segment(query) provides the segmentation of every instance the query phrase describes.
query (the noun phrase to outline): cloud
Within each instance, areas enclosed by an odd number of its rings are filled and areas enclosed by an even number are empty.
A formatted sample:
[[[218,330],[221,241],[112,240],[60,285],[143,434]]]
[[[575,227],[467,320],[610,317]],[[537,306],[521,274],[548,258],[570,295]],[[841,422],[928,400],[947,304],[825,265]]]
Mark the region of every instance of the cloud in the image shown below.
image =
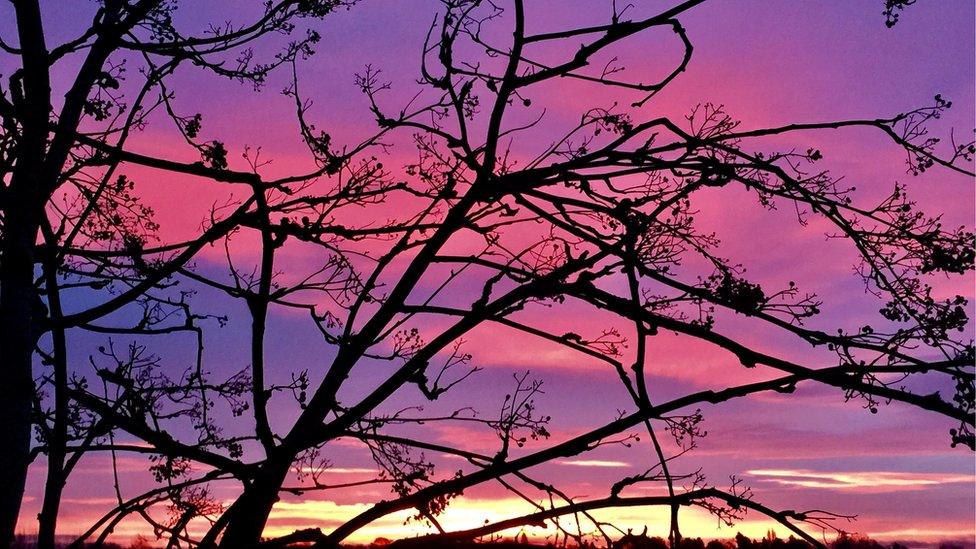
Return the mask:
[[[555,462],[561,465],[584,467],[615,468],[629,467],[632,466],[628,463],[620,461],[604,460],[592,460],[579,459],[575,460],[564,460]]]
[[[309,474],[319,472],[337,474],[376,474],[377,470],[373,468],[340,467],[330,467],[323,470],[323,469],[308,467],[303,467],[299,470],[303,473]]]
[[[876,492],[887,491],[921,490],[934,486],[959,483],[974,483],[976,476],[963,474],[923,473],[879,471],[849,472],[820,472],[801,469],[757,469],[747,471],[747,474],[758,477],[765,481],[793,487],[834,490],[851,490]]]
[[[116,498],[106,497],[82,497],[72,498],[70,497],[61,499],[61,504],[98,506],[114,506],[118,504],[118,500]]]
[[[889,540],[900,541],[903,545],[906,540],[942,540],[941,546],[957,545],[963,547],[972,547],[972,540],[973,530],[962,527],[954,529],[947,529],[943,527],[938,529],[918,528],[908,528],[892,530],[879,531],[872,533],[871,537],[880,540]],[[925,542],[916,542],[916,544],[921,545]]]

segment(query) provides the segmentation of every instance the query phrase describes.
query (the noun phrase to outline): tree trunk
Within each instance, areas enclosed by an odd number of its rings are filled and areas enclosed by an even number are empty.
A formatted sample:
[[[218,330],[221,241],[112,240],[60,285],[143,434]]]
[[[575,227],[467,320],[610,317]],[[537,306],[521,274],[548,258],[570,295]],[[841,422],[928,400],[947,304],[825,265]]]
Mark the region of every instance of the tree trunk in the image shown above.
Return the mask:
[[[25,209],[10,208],[5,212],[0,269],[0,387],[0,449],[0,513],[0,547],[8,544],[14,535],[24,490],[29,460],[34,388],[32,376],[32,356],[36,338],[34,327],[35,290],[33,282],[34,250],[38,229],[34,215]]]
[[[292,457],[279,455],[268,461],[260,474],[228,511],[230,517],[218,547],[230,549],[247,548],[256,546],[260,540],[271,510],[278,499],[279,490],[291,466]]]
[[[46,481],[44,498],[41,511],[38,516],[38,534],[37,545],[38,549],[56,549],[56,532],[58,515],[65,482],[65,478],[63,470],[64,456],[64,451],[48,452],[48,472]]]
[[[54,422],[47,441],[47,476],[43,503],[38,519],[38,549],[55,549],[57,523],[61,500],[66,482],[67,472],[65,466],[69,404],[68,399],[67,349],[65,329],[61,326],[53,326],[52,330],[54,381]],[[55,323],[60,323],[63,317],[60,296],[60,289],[57,278],[57,268],[55,263],[49,262],[45,267],[45,284],[48,296],[49,318]],[[49,230],[44,236],[49,237]],[[49,242],[55,239],[47,238]]]
[[[0,242],[0,367],[0,484],[0,545],[5,546],[13,539],[24,491],[30,450],[34,388],[32,376],[32,356],[37,337],[35,308],[39,306],[34,285],[35,246],[44,205],[43,163],[51,104],[50,97],[49,62],[38,0],[26,0],[14,4],[23,66],[23,89],[15,94],[22,130],[17,145],[16,165],[11,180],[4,193],[3,232]]]

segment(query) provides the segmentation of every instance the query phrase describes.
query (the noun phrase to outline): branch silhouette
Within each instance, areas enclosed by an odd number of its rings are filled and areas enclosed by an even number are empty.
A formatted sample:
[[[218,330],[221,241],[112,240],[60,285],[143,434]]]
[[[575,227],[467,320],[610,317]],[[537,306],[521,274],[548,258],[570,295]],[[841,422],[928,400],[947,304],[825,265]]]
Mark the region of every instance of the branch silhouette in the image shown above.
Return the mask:
[[[975,371],[966,297],[942,296],[933,279],[971,276],[975,257],[972,228],[950,228],[911,199],[912,184],[897,184],[884,194],[859,192],[824,166],[824,152],[807,144],[810,133],[870,129],[884,136],[911,176],[932,172],[971,177],[976,144],[932,136],[952,102],[938,94],[930,104],[889,116],[747,128],[720,105],[702,103],[680,118],[646,114],[661,92],[694,67],[693,38],[680,21],[709,7],[707,0],[690,0],[637,17],[613,6],[609,19],[538,33],[539,10],[525,1],[443,0],[420,45],[420,78],[401,96],[372,64],[354,78],[366,101],[371,134],[349,145],[317,126],[311,100],[319,90],[300,77],[333,13],[357,3],[339,0],[277,0],[195,35],[177,23],[172,2],[107,0],[98,4],[86,31],[52,48],[37,1],[15,2],[18,43],[0,45],[16,68],[0,91],[0,212],[0,342],[7,381],[0,392],[0,541],[13,539],[29,463],[42,454],[49,464],[38,530],[41,547],[54,547],[63,490],[82,455],[101,454],[111,459],[116,503],[73,542],[105,542],[122,520],[137,518],[172,547],[336,547],[377,520],[405,510],[437,532],[396,546],[480,538],[517,527],[546,525],[580,545],[623,531],[590,512],[615,507],[667,506],[670,546],[683,542],[679,510],[694,505],[731,524],[749,511],[769,517],[817,547],[822,545],[808,529],[834,529],[829,511],[774,510],[734,477],[728,489],[719,488],[692,465],[708,407],[770,391],[788,396],[801,386],[818,386],[875,414],[891,403],[945,422],[949,444],[974,450]],[[785,207],[800,228],[822,227],[839,258],[855,257],[854,276],[866,291],[843,298],[870,312],[863,326],[821,315],[832,300],[788,283],[753,277],[697,215],[704,196],[732,197],[754,200],[756,230],[779,230],[771,211]],[[272,173],[264,151],[210,133],[202,113],[184,112],[175,72],[189,69],[259,88],[277,73],[289,81],[282,91],[305,155],[305,166]],[[597,365],[589,373],[622,387],[618,414],[553,440],[555,418],[544,412],[547,386],[519,364],[509,388],[480,381],[486,358],[468,348],[485,329],[519,333],[532,343],[513,343],[521,359],[549,347]],[[741,382],[674,396],[649,382],[661,365],[651,346],[663,332],[720,351],[743,375]],[[263,537],[279,498],[370,486],[389,486],[392,494],[326,532],[311,526],[271,540]],[[140,170],[198,181],[235,195],[215,203],[192,237],[170,238],[131,174]],[[534,468],[610,446],[631,448],[642,463],[589,499],[578,499]],[[475,528],[450,531],[441,517],[466,490],[497,483],[532,511]],[[616,59],[629,40],[658,30],[680,53],[653,79],[633,77]],[[572,104],[580,115],[571,121],[552,116],[552,90],[569,84],[613,94],[608,104]],[[325,482],[340,443],[368,455],[376,473],[361,481]],[[117,470],[121,456],[140,458],[158,485],[127,498]],[[230,373],[206,342],[229,324],[248,364]],[[323,347],[316,350],[277,332],[273,316],[285,310],[304,321]],[[184,154],[163,155],[132,137],[159,123],[172,130]],[[435,438],[428,425],[467,428],[491,441]],[[276,347],[316,359],[315,369],[295,369]],[[92,352],[71,348],[70,338],[82,333],[105,342]],[[786,339],[810,354],[789,356],[769,342]],[[890,27],[908,2],[886,2],[884,15]],[[393,150],[411,152],[403,168],[383,164]],[[77,62],[78,71],[64,90],[57,89],[66,64]],[[631,496],[640,484],[658,485],[666,496]],[[583,317],[555,318],[569,305],[588,311]],[[460,458],[466,470],[443,466],[440,454]],[[227,507],[214,495],[217,487],[235,494]],[[805,250],[780,250],[799,262],[810,260]]]

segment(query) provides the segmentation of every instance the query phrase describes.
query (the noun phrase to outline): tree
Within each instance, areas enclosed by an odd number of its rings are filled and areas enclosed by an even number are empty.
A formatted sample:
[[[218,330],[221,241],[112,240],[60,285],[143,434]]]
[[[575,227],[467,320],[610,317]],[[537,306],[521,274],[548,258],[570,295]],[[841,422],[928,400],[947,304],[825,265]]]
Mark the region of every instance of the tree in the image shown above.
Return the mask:
[[[176,24],[176,2],[162,0],[100,1],[88,27],[71,40],[52,46],[47,43],[45,21],[38,1],[26,0],[12,3],[16,41],[0,42],[6,66],[15,67],[0,94],[2,196],[0,200],[3,220],[0,250],[0,334],[5,382],[0,393],[0,534],[4,544],[12,539],[29,464],[35,388],[32,364],[35,348],[46,333],[50,335],[50,347],[40,355],[53,372],[42,374],[40,388],[51,386],[53,410],[37,423],[47,456],[48,476],[40,529],[42,546],[52,546],[61,490],[68,474],[83,452],[76,448],[68,458],[65,445],[76,439],[88,447],[105,433],[106,423],[95,418],[89,425],[72,410],[65,329],[87,326],[117,311],[146,300],[147,292],[167,285],[166,279],[192,259],[199,249],[233,229],[244,217],[255,214],[246,207],[218,221],[192,242],[151,245],[155,228],[149,209],[141,205],[133,183],[123,172],[125,165],[143,165],[177,174],[196,175],[220,181],[260,186],[252,174],[229,171],[222,142],[200,140],[201,115],[176,115],[166,81],[181,67],[192,65],[230,79],[260,85],[271,70],[311,53],[319,37],[313,30],[289,41],[267,61],[260,61],[252,46],[267,34],[290,35],[301,19],[321,17],[349,2],[343,0],[256,2],[253,18],[197,32]],[[155,111],[165,110],[202,161],[180,162],[132,152],[127,146],[128,137],[142,129]],[[61,306],[61,292],[81,288],[105,299],[87,309],[66,314]],[[68,72],[75,62],[79,69],[58,100],[54,77]],[[151,326],[153,311],[147,310],[143,328]],[[134,82],[128,78],[133,64],[140,69]],[[186,329],[194,329],[188,315]]]
[[[387,106],[388,85],[371,66],[356,78],[376,120],[378,136],[341,152],[310,121],[295,62],[298,45],[281,59],[293,68],[293,82],[284,92],[295,103],[298,127],[320,169],[306,175],[268,180],[256,151],[245,152],[250,171],[231,171],[219,142],[198,145],[204,163],[183,165],[142,156],[71,133],[76,142],[114,160],[153,165],[247,186],[249,196],[219,211],[198,240],[153,248],[130,235],[146,228],[108,221],[114,247],[72,246],[53,236],[47,244],[89,267],[51,265],[44,283],[52,325],[159,338],[181,329],[199,336],[196,364],[177,375],[143,343],[105,344],[91,360],[101,393],[83,377],[61,382],[63,398],[74,404],[90,450],[149,454],[160,487],[120,503],[80,538],[105,537],[118,522],[134,512],[178,542],[227,547],[256,547],[279,494],[352,488],[321,483],[331,444],[350,439],[370,451],[380,474],[365,483],[389,484],[395,494],[331,531],[301,530],[265,544],[280,547],[301,542],[331,548],[373,520],[410,509],[439,533],[397,544],[412,546],[489,536],[504,530],[555,521],[561,535],[582,542],[588,533],[557,521],[566,514],[578,517],[609,543],[612,530],[591,512],[611,507],[662,506],[670,509],[670,544],[680,547],[679,507],[697,505],[731,524],[749,510],[772,518],[817,547],[822,545],[801,526],[831,527],[831,513],[770,509],[737,480],[721,489],[699,475],[674,474],[671,465],[702,437],[700,407],[771,390],[789,395],[799,384],[822,384],[874,411],[891,401],[943,416],[954,423],[950,443],[973,447],[973,344],[955,334],[969,326],[964,297],[938,301],[927,284],[931,274],[964,275],[974,268],[973,233],[920,213],[901,184],[875,204],[817,165],[824,155],[813,147],[772,147],[765,139],[830,129],[865,128],[878,131],[904,151],[912,174],[940,168],[970,175],[974,143],[942,145],[927,130],[952,104],[938,95],[932,105],[881,119],[857,119],[746,130],[719,106],[703,104],[684,119],[642,118],[641,109],[689,66],[694,48],[678,18],[705,2],[692,0],[650,15],[633,18],[615,8],[608,22],[536,34],[522,0],[504,4],[474,0],[445,0],[423,47],[422,90],[408,105]],[[766,209],[794,207],[798,223],[827,222],[838,243],[858,256],[858,272],[871,299],[881,299],[877,321],[854,330],[811,328],[823,304],[788,281],[772,290],[721,254],[721,243],[695,221],[695,202],[701,194],[726,192],[744,189]],[[535,404],[542,383],[519,373],[493,416],[475,414],[468,406],[440,416],[413,406],[388,409],[393,397],[432,402],[476,376],[475,358],[464,349],[464,336],[486,325],[499,325],[603,363],[629,394],[628,411],[590,431],[550,444],[549,421]],[[672,332],[723,349],[747,368],[768,368],[776,377],[659,401],[645,380],[654,366],[647,345],[660,332]],[[250,365],[230,379],[214,380],[202,365],[202,329],[207,318],[175,287],[178,280],[243,301],[249,316]],[[648,468],[609,485],[605,497],[579,500],[527,471],[533,466],[616,443],[648,445]],[[273,308],[304,311],[333,352],[320,372],[294,372],[289,383],[270,382],[265,357],[268,315]],[[495,481],[537,507],[534,513],[463,531],[446,532],[436,518],[465,489]],[[685,52],[656,83],[630,81],[614,62],[592,69],[630,37],[654,29],[671,31]],[[538,113],[548,87],[570,79],[635,98],[629,108],[615,104],[587,108],[576,123],[556,134]],[[437,422],[478,424],[498,438],[494,454],[402,435],[398,428]],[[63,315],[53,303],[71,275],[89,289],[108,279],[131,288],[92,311]],[[585,324],[568,332],[526,321],[524,311],[572,302],[613,321],[601,331]],[[756,327],[812,347],[810,362],[796,361],[739,338],[740,326]],[[372,155],[390,145],[378,137],[410,135],[418,157],[400,174]],[[192,268],[187,261],[206,243],[225,243],[227,274]],[[276,260],[287,249],[299,249],[321,261],[307,272],[277,272]],[[293,396],[293,418],[283,429],[269,418],[268,402],[280,395]],[[227,242],[249,232],[259,240],[257,261],[244,262]],[[465,459],[467,469],[440,475],[424,450]],[[215,483],[239,483],[239,498],[222,509],[207,489]],[[143,309],[130,324],[93,324],[125,303]],[[216,404],[254,425],[245,436],[229,432]],[[914,392],[907,380],[921,379],[954,392],[952,399]],[[635,484],[662,483],[667,495],[627,496]],[[197,137],[199,118],[172,115],[191,141]],[[55,333],[53,365],[65,373],[65,356]],[[197,540],[188,525],[203,518],[209,531]],[[170,520],[164,524],[146,510],[168,505]],[[174,437],[180,423],[191,426],[197,440]],[[140,446],[115,443],[116,434],[141,440]],[[672,436],[679,451],[669,455],[661,438]],[[543,506],[523,490],[541,492],[552,504]],[[545,146],[533,146],[532,134],[545,134]]]

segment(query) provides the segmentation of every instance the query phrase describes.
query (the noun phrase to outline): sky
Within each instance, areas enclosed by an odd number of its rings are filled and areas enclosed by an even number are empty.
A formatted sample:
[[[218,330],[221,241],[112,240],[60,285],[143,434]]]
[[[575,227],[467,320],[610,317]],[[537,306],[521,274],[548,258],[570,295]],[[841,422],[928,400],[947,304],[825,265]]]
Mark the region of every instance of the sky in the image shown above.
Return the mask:
[[[688,70],[637,115],[679,117],[701,102],[720,104],[747,129],[803,121],[889,116],[930,102],[935,93],[951,99],[955,106],[933,130],[968,135],[974,122],[974,4],[963,0],[921,4],[904,12],[895,28],[885,28],[881,2],[718,0],[696,8],[680,18],[696,48]],[[873,415],[835,391],[804,384],[794,395],[764,394],[703,408],[705,436],[694,451],[675,462],[674,469],[687,474],[700,469],[714,485],[726,486],[733,474],[751,488],[757,500],[773,508],[822,509],[858,518],[842,527],[883,540],[975,540],[974,456],[966,450],[949,448],[948,421],[893,403]],[[428,0],[366,0],[315,25],[322,35],[317,54],[299,65],[303,93],[314,101],[309,114],[340,143],[353,144],[376,131],[366,100],[354,85],[354,75],[369,63],[394,85],[386,99],[391,106],[416,91],[422,40],[438,4]],[[822,295],[826,306],[815,327],[855,328],[878,309],[853,272],[853,258],[825,238],[822,224],[796,225],[790,211],[763,212],[747,195],[731,193],[698,201],[698,221],[721,236],[723,254],[746,266],[751,275],[780,286],[791,280]],[[484,370],[426,412],[475,405],[493,414],[516,373],[528,370],[545,384],[537,405],[553,418],[553,440],[564,439],[613,418],[629,402],[614,373],[597,364],[498,327],[472,331],[466,348]],[[285,74],[275,74],[261,92],[189,71],[177,74],[172,87],[184,112],[203,112],[206,135],[225,141],[234,162],[245,146],[261,147],[268,174],[287,173],[309,164],[295,133],[293,106],[277,92],[288,84]],[[941,172],[915,177],[906,174],[901,153],[876,133],[854,130],[802,134],[772,145],[822,148],[828,166],[858,186],[863,196],[879,196],[900,181],[929,213],[943,213],[948,226],[973,223],[976,188],[970,178]],[[768,372],[743,371],[734,358],[716,348],[668,333],[652,339],[648,383],[656,399],[763,378]],[[234,193],[225,186],[128,167],[167,240],[193,234],[212,206]],[[532,469],[574,496],[601,497],[614,480],[640,471],[650,458],[645,445],[614,445]],[[314,378],[333,353],[305,317],[288,310],[271,310],[267,356],[273,380],[287,380],[290,373],[308,368]],[[282,499],[271,514],[267,536],[315,525],[327,529],[391,493],[382,486]],[[624,94],[564,82],[534,93],[526,118],[545,109],[546,117],[536,132],[519,139],[516,150],[525,156],[546,142],[546,131],[569,124],[590,106],[634,99]],[[66,489],[60,532],[76,534],[115,504],[107,455],[84,457]],[[212,371],[230,373],[248,364],[248,348],[240,336],[247,319],[241,304],[204,291],[197,302],[230,317],[229,326],[207,332],[206,357]],[[472,527],[528,507],[496,485],[472,490],[450,506],[442,522],[448,528]],[[607,22],[609,1],[539,0],[529,3],[530,32]],[[649,79],[665,73],[681,53],[672,34],[651,32],[614,52],[630,74]],[[704,537],[761,536],[775,524],[754,515],[730,529],[702,511],[682,510],[683,531]],[[551,310],[527,309],[519,318],[561,328],[598,332],[608,319],[569,303]],[[330,449],[327,482],[355,482],[374,473],[369,456],[361,448],[342,444]],[[50,43],[71,36],[90,14],[89,2],[45,2]],[[174,158],[193,158],[171,129],[161,122],[134,136],[131,149]],[[493,434],[464,424],[430,425],[421,434],[432,442],[464,441],[478,451],[492,452]],[[809,359],[811,350],[742,322],[734,335],[785,356]],[[601,514],[626,527],[667,535],[665,510],[628,509]],[[154,486],[143,457],[124,456],[117,469],[124,494],[134,495]],[[414,534],[426,528],[396,516],[374,523],[352,537],[357,541]],[[30,533],[42,498],[44,461],[33,464],[19,529]],[[317,260],[307,248],[286,248],[278,265],[286,277],[308,271]],[[205,1],[179,12],[190,23],[225,19],[230,2]],[[70,339],[72,358],[80,369],[104,338],[76,333]],[[388,166],[402,167],[416,157],[404,139],[391,138],[394,147],[377,153]],[[938,295],[973,295],[972,274],[935,283]],[[186,340],[151,349],[175,367],[190,359]],[[283,431],[295,414],[293,402],[272,401],[272,422]],[[196,263],[203,272],[221,272],[223,249],[205,250]],[[243,263],[255,260],[253,242],[243,234],[233,250]],[[119,539],[152,532],[134,519],[115,528]],[[635,0],[632,16],[659,9],[668,2]],[[364,390],[374,378],[366,368],[351,380],[352,392]],[[217,484],[214,494],[231,502],[237,487]],[[445,471],[464,467],[445,456],[430,456]],[[70,82],[71,69],[55,76],[55,87]],[[9,37],[9,23],[0,23],[0,34]],[[66,307],[83,307],[83,297]]]

